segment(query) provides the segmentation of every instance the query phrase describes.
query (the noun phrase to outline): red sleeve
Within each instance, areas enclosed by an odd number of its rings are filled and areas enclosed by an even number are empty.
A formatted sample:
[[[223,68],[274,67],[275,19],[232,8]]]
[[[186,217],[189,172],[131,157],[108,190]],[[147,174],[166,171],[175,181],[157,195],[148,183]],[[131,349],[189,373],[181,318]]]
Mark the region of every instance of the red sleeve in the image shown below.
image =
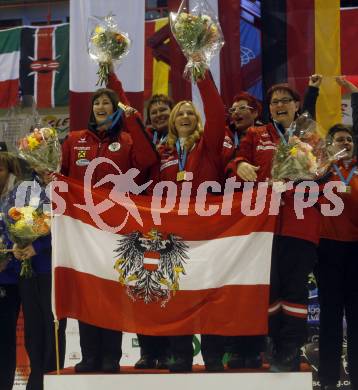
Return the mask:
[[[244,161],[253,164],[253,156],[252,152],[254,144],[254,130],[250,128],[241,140],[239,150],[237,153],[237,157],[228,163],[225,170],[227,177],[237,176],[236,171],[237,173],[237,167],[238,163]]]
[[[145,170],[151,167],[159,162],[159,156],[147,133],[138,113],[125,119],[126,126],[130,134],[133,141],[132,154],[132,160],[133,166],[141,170]]]
[[[203,137],[205,146],[209,151],[215,154],[221,154],[225,133],[226,126],[225,119],[225,110],[224,105],[216,87],[209,73],[206,73],[205,79],[197,83],[203,103],[206,120]]]
[[[108,79],[107,88],[109,88],[113,90],[118,94],[119,100],[119,101],[125,105],[130,106],[130,103],[124,91],[121,81],[119,80],[114,72],[110,72]]]
[[[249,163],[253,164],[253,160],[254,158],[253,153],[253,149],[255,142],[254,138],[254,134],[255,130],[253,128],[249,128],[247,132],[242,138],[240,143],[240,147],[237,153],[237,157],[236,157],[235,161],[239,162],[240,161],[245,161]]]

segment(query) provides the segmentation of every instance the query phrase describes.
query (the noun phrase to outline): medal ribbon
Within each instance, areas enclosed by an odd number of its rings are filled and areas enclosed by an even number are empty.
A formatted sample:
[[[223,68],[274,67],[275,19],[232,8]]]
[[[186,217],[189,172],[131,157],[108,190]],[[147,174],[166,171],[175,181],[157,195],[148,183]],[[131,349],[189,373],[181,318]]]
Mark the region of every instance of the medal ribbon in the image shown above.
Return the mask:
[[[183,152],[181,149],[179,138],[176,142],[176,148],[178,156],[178,159],[179,171],[184,171],[187,157],[187,153],[186,149],[183,148]]]
[[[347,186],[348,186],[353,176],[356,169],[355,165],[351,170],[348,176],[347,175],[347,179],[345,179],[342,173],[339,168],[336,164],[333,164],[333,166],[335,170],[341,181],[342,182]]]

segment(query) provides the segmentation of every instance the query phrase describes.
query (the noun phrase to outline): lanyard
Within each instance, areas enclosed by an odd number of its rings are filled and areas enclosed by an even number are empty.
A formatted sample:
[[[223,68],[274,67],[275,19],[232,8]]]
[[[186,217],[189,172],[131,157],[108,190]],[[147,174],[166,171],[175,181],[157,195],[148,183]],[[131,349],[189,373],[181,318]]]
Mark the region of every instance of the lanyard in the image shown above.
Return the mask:
[[[156,130],[154,130],[153,138],[152,142],[155,146],[157,144],[158,138],[158,131]],[[167,137],[166,135],[162,135],[159,141],[159,144],[161,144],[165,142]]]
[[[333,164],[333,166],[337,174],[342,182],[347,186],[348,186],[353,176],[356,169],[355,165],[351,170],[347,178],[348,179],[345,179],[342,173],[339,168],[336,164]]]
[[[178,159],[179,171],[184,171],[186,162],[187,154],[187,152],[185,148],[183,148],[183,152],[181,152],[181,148],[179,139],[177,139],[176,144],[176,148],[178,156]]]
[[[111,129],[117,124],[123,113],[123,110],[119,107],[115,112],[107,117],[104,121],[97,125],[97,129],[105,124],[112,122],[109,128],[110,129]]]
[[[235,149],[238,149],[240,145],[240,139],[239,139],[237,131],[235,131],[234,134],[234,143]]]
[[[280,130],[277,125],[276,121],[273,121],[274,126],[277,132],[277,133],[281,139],[284,145],[288,145],[288,141],[286,139],[284,135]],[[291,137],[293,130],[293,129],[290,125],[290,127],[287,131],[288,138]]]

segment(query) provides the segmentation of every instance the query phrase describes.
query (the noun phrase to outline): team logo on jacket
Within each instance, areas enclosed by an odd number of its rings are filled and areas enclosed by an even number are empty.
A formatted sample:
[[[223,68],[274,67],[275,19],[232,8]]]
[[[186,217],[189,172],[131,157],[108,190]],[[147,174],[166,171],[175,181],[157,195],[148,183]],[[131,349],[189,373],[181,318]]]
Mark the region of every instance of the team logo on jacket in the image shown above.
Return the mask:
[[[179,237],[172,234],[164,235],[153,228],[151,231],[144,235],[140,232],[136,231],[129,234],[120,239],[118,246],[114,251],[116,254],[116,259],[114,267],[119,274],[119,282],[126,287],[128,296],[133,300],[142,300],[147,304],[153,302],[159,302],[163,308],[166,304],[179,288],[180,277],[185,274],[184,266],[188,257],[187,253],[188,249],[188,245]]]
[[[115,152],[119,150],[121,146],[119,142],[114,142],[112,143],[108,146],[108,148],[109,150],[113,152]]]
[[[90,161],[87,159],[81,158],[77,160],[76,161],[76,165],[79,166],[85,166],[89,165]]]

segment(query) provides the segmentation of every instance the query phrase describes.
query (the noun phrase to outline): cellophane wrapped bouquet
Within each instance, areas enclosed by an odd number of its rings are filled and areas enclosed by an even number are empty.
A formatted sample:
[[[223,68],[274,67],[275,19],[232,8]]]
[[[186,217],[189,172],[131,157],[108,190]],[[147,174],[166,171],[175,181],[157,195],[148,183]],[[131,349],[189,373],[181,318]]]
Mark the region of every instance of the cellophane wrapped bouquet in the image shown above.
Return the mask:
[[[57,132],[54,128],[44,127],[42,128],[36,128],[24,137],[19,140],[17,146],[19,155],[29,163],[33,168],[45,171],[58,172],[61,165],[61,146],[58,137]]]
[[[323,131],[318,124],[318,123],[311,119],[308,113],[304,113],[297,118],[286,132],[285,137],[285,141],[281,140],[274,156],[272,167],[272,181],[281,181],[290,180],[294,181],[307,180],[317,180],[326,174],[332,163],[345,156],[345,150],[334,151],[327,146]]]
[[[19,248],[22,249],[29,245],[39,237],[44,236],[50,233],[51,219],[49,214],[45,212],[44,213],[40,207],[27,206],[19,207],[5,207],[4,218],[5,224],[6,224],[9,237],[13,243],[16,243]],[[21,262],[21,267],[20,276],[27,278],[32,276],[33,272],[31,263],[31,259],[26,259]]]
[[[112,63],[119,62],[128,54],[130,48],[131,42],[127,33],[120,31],[120,30],[112,14],[102,18],[92,16],[89,18],[88,35],[88,52],[91,58],[99,64],[99,68],[97,72],[98,78],[97,85],[107,84],[108,80],[108,76],[110,72]]]
[[[195,82],[204,78],[205,72],[209,67],[211,59],[219,52],[224,43],[223,34],[216,15],[209,5],[206,0],[197,0],[190,9],[186,5],[186,1],[183,0],[177,13],[170,13],[170,19],[171,31],[188,61],[184,70],[184,77],[189,80]]]

